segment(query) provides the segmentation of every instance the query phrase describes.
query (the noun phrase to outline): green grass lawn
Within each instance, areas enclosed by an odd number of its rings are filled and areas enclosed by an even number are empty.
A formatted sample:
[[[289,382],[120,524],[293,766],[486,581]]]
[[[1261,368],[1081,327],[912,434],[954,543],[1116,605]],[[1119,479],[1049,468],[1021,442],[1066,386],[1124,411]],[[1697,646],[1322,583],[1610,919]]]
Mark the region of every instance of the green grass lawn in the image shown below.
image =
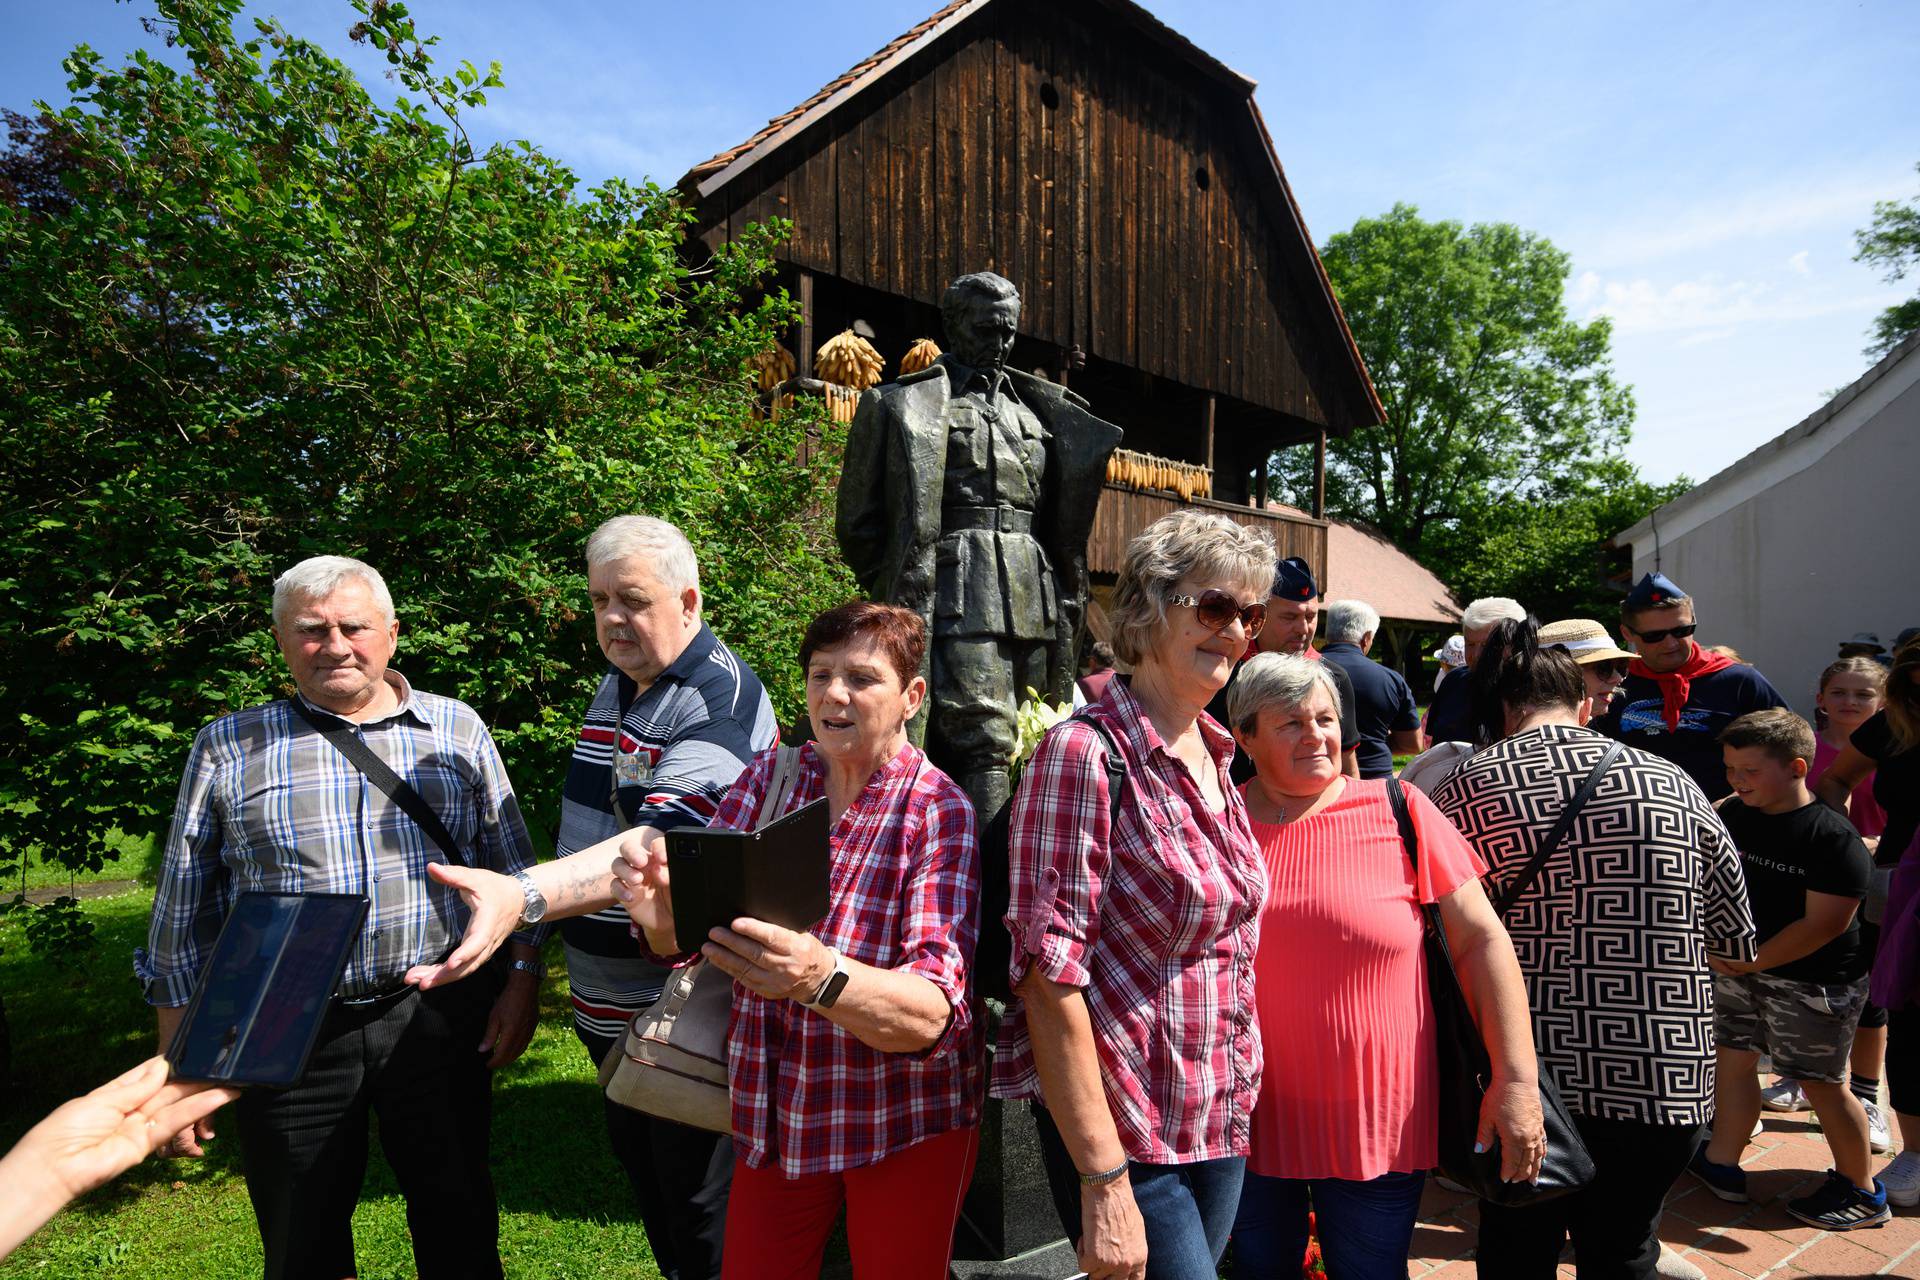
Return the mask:
[[[594,1070],[570,1029],[563,970],[546,981],[541,1026],[527,1054],[500,1075],[494,1094],[493,1168],[502,1208],[501,1250],[510,1278],[658,1280],[627,1182],[607,1149]],[[83,908],[97,927],[98,947],[83,964],[60,968],[30,954],[18,924],[0,924],[0,984],[13,1036],[14,1077],[0,1093],[0,1150],[57,1104],[136,1064],[152,1052],[154,1021],[131,976],[130,954],[144,939],[152,892],[145,888],[87,901]],[[206,1161],[151,1161],[71,1207],[0,1265],[3,1279],[241,1277],[260,1274],[260,1252],[227,1112],[214,1118],[219,1137]],[[402,1201],[377,1147],[354,1221],[361,1277],[367,1280],[412,1277],[414,1272]],[[124,862],[100,879],[133,877],[137,863]]]

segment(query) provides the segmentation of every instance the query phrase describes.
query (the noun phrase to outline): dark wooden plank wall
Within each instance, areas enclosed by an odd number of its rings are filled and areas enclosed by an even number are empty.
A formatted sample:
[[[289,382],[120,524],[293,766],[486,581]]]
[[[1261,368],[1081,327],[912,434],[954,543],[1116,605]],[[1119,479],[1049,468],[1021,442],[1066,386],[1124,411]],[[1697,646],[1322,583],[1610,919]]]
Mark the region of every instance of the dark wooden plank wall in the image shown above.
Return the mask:
[[[854,99],[722,191],[725,207],[705,211],[703,233],[714,242],[770,215],[794,219],[796,235],[781,255],[795,265],[931,304],[954,274],[982,268],[1000,271],[1022,288],[1024,334],[1063,348],[1076,345],[1117,364],[1339,429],[1364,423],[1371,415],[1354,394],[1339,334],[1326,316],[1310,260],[1295,238],[1242,101],[1129,31],[1094,30],[1064,6],[994,6]],[[1041,90],[1050,84],[1058,105],[1044,105]]]

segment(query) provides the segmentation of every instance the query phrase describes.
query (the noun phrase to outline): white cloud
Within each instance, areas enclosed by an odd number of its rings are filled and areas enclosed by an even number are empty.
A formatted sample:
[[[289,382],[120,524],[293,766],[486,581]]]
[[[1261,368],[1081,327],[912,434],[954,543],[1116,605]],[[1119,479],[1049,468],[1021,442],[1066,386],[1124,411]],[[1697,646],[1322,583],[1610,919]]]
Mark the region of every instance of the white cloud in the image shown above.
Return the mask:
[[[1798,275],[1807,276],[1812,274],[1808,261],[1810,251],[1802,250],[1790,256],[1787,266]]]
[[[1693,343],[1723,338],[1740,326],[1801,320],[1850,312],[1870,313],[1897,300],[1898,294],[1887,290],[1864,293],[1830,294],[1799,288],[1785,292],[1770,283],[1724,279],[1710,275],[1663,284],[1644,276],[1614,281],[1588,271],[1577,280],[1568,298],[1576,309],[1585,305],[1587,318],[1600,315],[1611,316],[1616,334],[1660,332],[1691,333]]]
[[[1910,185],[1910,177],[1900,170],[1835,176],[1804,174],[1795,183],[1699,196],[1684,205],[1643,206],[1638,218],[1613,218],[1589,235],[1574,232],[1555,239],[1574,249],[1577,259],[1605,267],[1650,262],[1785,233],[1853,228],[1864,223],[1876,201],[1899,197]]]

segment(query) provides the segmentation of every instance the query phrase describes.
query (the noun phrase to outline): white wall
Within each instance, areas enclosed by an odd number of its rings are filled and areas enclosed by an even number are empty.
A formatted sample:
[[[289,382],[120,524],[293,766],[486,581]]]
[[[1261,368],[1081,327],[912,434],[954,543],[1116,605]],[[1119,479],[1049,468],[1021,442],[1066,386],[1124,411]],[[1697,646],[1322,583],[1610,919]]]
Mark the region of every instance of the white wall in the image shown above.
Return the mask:
[[[1920,349],[1910,346],[1894,361],[1817,428],[1796,437],[1797,428],[1630,530],[1635,580],[1658,565],[1696,603],[1700,644],[1730,644],[1764,673],[1796,710],[1811,718],[1817,675],[1834,657],[1838,643],[1857,631],[1875,631],[1889,646],[1898,630],[1920,625]]]

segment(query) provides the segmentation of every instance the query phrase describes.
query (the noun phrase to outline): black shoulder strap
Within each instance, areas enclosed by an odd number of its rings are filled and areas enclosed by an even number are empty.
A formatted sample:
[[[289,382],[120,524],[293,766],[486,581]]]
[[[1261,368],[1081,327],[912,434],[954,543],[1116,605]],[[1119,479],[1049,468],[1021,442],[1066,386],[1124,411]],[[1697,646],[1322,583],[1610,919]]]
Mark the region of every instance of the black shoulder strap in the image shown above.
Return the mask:
[[[297,696],[289,700],[296,714],[317,731],[370,781],[398,805],[441,849],[451,865],[470,865],[440,817],[419,793],[395,772],[339,719],[322,720]]]
[[[1083,711],[1074,714],[1071,718],[1090,725],[1101,737],[1106,747],[1105,766],[1109,791],[1109,816],[1110,826],[1117,822],[1127,770],[1125,759],[1111,729],[1099,718],[1087,714]]]
[[[1386,779],[1389,800],[1407,856],[1417,870],[1418,864],[1418,839],[1401,782],[1398,777],[1390,774]]]
[[[1548,859],[1568,835],[1574,820],[1595,792],[1604,774],[1625,749],[1624,743],[1612,741],[1565,807],[1524,868],[1492,902],[1496,914],[1503,918],[1514,903],[1532,884]]]

